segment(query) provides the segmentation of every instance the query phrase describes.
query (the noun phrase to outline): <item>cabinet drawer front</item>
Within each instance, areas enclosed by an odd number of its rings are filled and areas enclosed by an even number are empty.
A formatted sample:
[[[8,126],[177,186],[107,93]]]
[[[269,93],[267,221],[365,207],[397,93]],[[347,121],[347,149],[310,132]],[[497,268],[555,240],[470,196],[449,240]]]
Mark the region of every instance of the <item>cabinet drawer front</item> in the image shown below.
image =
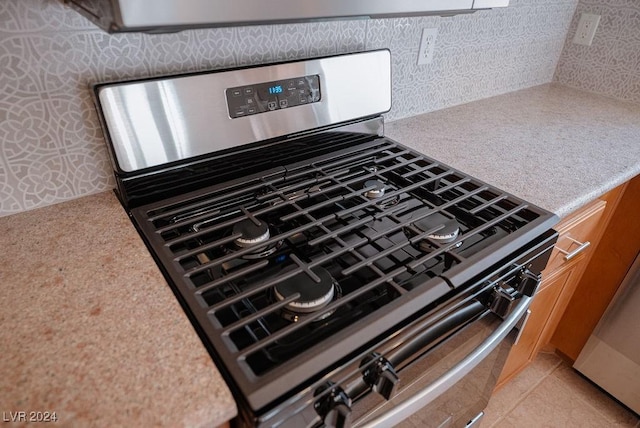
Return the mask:
[[[560,235],[552,253],[544,274],[546,276],[552,275],[567,264],[570,260],[581,258],[587,253],[592,251],[590,243],[597,237],[601,219],[602,219],[606,206],[606,202],[601,200],[597,200],[574,215],[561,222],[558,229]]]

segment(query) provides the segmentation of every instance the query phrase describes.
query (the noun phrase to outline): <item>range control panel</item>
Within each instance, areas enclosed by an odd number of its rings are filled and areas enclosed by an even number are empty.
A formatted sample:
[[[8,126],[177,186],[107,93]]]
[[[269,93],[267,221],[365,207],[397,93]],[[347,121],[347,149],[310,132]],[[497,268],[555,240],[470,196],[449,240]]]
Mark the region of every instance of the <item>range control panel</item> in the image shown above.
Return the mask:
[[[229,115],[232,119],[296,106],[318,102],[321,98],[319,79],[318,74],[295,78],[230,88],[226,89],[226,96]]]

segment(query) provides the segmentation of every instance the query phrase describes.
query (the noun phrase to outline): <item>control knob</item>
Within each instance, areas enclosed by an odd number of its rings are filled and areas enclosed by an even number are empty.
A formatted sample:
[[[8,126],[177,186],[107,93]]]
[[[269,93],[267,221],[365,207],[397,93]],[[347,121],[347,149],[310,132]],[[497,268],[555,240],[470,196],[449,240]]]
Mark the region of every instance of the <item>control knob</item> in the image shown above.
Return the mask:
[[[374,352],[362,360],[360,367],[364,367],[363,376],[365,383],[371,387],[373,391],[378,393],[388,400],[394,395],[399,378],[390,362],[379,354]]]
[[[325,427],[330,428],[349,428],[351,425],[351,400],[341,387],[337,386],[332,382],[327,382],[315,391],[314,396],[323,395],[314,405],[316,411],[322,419]],[[330,390],[327,394],[326,390]]]
[[[490,310],[503,319],[509,314],[514,303],[518,297],[518,291],[516,290],[507,283],[503,281],[499,281],[495,287],[490,305]]]
[[[528,269],[524,268],[519,274],[517,279],[518,285],[518,291],[522,294],[528,296],[533,296],[538,286],[541,281],[541,275],[537,275]]]

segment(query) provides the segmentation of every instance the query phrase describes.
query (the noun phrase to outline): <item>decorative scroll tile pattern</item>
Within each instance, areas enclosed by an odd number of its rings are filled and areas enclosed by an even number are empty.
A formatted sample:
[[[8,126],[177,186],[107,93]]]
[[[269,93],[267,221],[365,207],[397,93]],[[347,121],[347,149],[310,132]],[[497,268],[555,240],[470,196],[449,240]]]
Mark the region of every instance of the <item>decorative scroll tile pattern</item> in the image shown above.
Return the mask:
[[[566,85],[606,95],[626,101],[640,103],[640,0],[580,0],[556,71],[555,80]],[[583,46],[572,43],[579,19],[582,13],[589,13],[601,15],[600,23],[591,46]]]
[[[108,154],[88,86],[96,82],[229,67],[388,47],[392,51],[394,105],[387,119],[397,119],[551,81],[570,21],[578,0],[512,0],[508,8],[446,18],[432,17],[320,22],[316,23],[197,30],[161,35],[131,34],[108,35],[57,0],[1,0],[0,5],[0,216],[59,202],[112,188],[114,184]],[[417,54],[422,28],[439,29],[433,64],[417,66]]]

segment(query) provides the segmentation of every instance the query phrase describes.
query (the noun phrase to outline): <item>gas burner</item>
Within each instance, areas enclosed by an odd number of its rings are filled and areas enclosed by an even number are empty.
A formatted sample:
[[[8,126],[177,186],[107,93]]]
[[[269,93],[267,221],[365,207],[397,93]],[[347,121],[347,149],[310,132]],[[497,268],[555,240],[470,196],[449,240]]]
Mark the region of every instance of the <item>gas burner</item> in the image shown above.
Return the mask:
[[[363,187],[366,188],[374,186],[372,189],[368,190],[364,193],[365,196],[372,199],[381,198],[385,193],[386,188],[385,184],[378,180],[366,180]]]
[[[449,218],[439,213],[435,213],[412,223],[416,228],[423,232],[434,228],[443,225],[444,227],[426,236],[432,240],[443,244],[452,242],[458,237],[460,230],[460,226],[458,222],[455,218]]]
[[[317,282],[304,272],[294,276],[279,283],[275,286],[275,296],[278,301],[284,300],[290,296],[299,293],[300,297],[286,305],[283,309],[282,316],[289,321],[296,322],[303,316],[313,313],[321,309],[327,305],[333,300],[335,296],[339,296],[340,292],[339,287],[329,272],[322,267],[312,268],[312,272],[319,278],[320,282]],[[333,311],[325,314],[316,321],[322,320],[331,315]]]
[[[251,219],[245,219],[235,224],[232,231],[233,234],[240,234],[241,236],[235,239],[232,246],[226,251],[236,251],[239,249],[247,249],[251,247],[252,251],[243,254],[240,258],[250,260],[264,258],[269,256],[278,250],[282,245],[283,241],[280,241],[266,245],[260,245],[271,238],[269,225],[263,221],[258,221],[258,225]]]
[[[270,231],[267,223],[263,221],[254,222],[252,219],[246,219],[236,223],[233,227],[233,235],[238,234],[242,235],[234,241],[237,246],[241,248],[247,248],[252,247],[265,241],[270,238]]]

